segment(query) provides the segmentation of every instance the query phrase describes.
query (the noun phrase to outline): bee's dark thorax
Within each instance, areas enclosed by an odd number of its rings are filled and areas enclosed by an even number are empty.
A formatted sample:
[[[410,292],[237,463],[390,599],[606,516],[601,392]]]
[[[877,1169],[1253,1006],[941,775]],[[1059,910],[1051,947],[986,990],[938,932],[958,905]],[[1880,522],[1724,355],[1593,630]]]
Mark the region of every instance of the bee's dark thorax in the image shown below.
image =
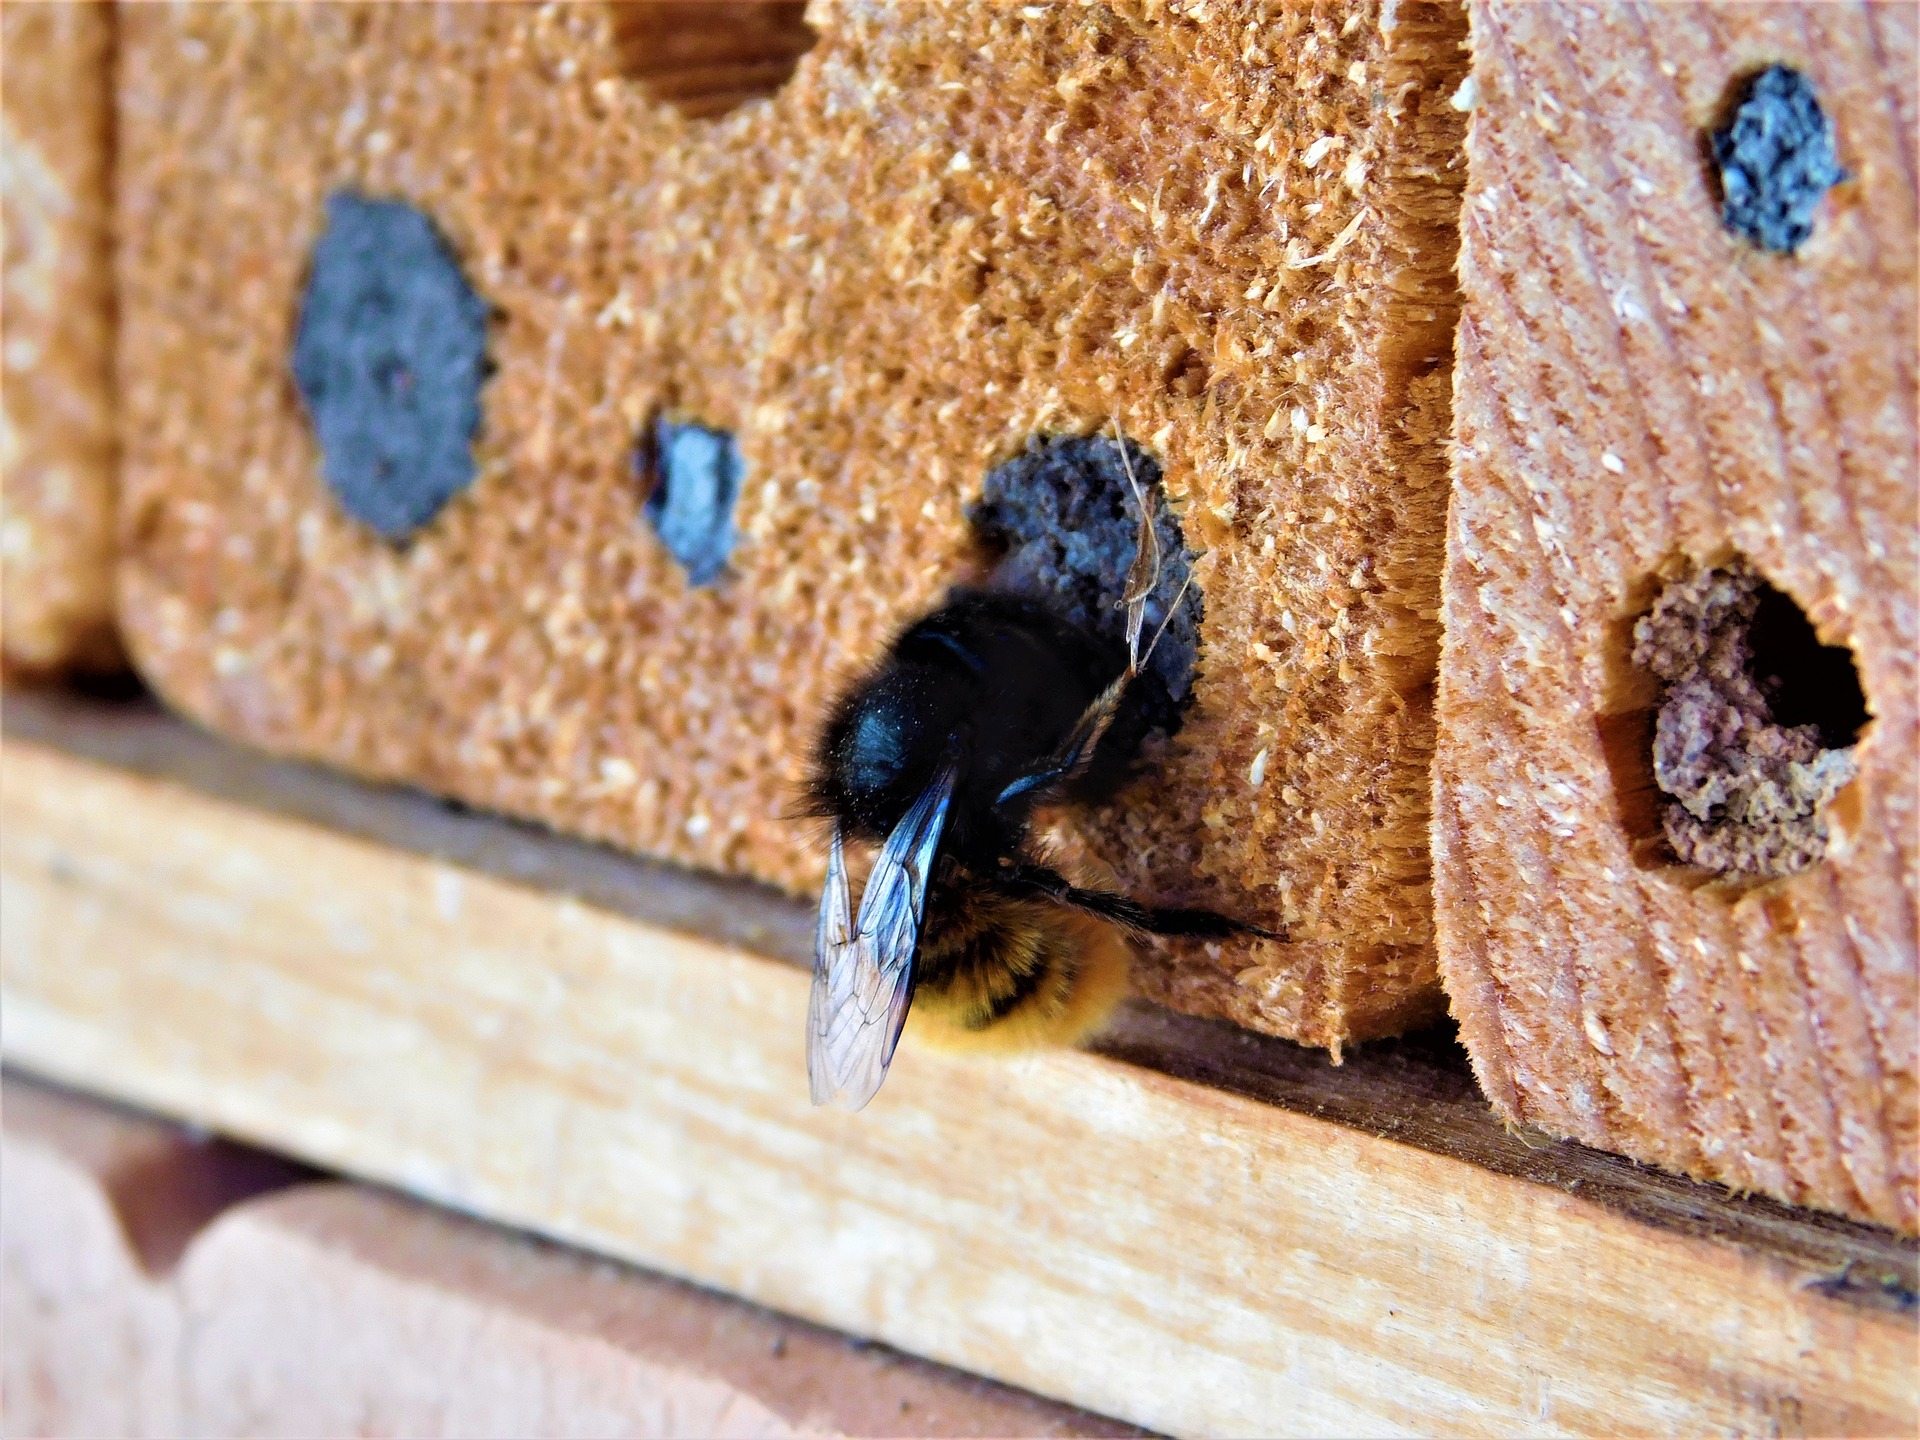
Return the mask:
[[[902,633],[879,668],[843,701],[825,729],[813,787],[822,807],[864,838],[882,840],[948,760],[958,769],[944,848],[963,863],[982,870],[1017,847],[1027,821],[1021,803],[998,804],[1005,787],[1045,766],[1091,703],[1123,669],[1124,656],[1034,601],[992,592],[959,592],[944,606]]]

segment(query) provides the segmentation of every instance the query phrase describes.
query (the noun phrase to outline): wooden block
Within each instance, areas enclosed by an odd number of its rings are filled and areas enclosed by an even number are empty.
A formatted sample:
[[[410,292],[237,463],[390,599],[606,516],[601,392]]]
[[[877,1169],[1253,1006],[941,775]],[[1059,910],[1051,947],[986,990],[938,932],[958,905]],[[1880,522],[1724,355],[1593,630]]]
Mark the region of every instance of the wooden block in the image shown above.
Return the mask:
[[[173,1272],[189,1241],[226,1208],[305,1176],[303,1168],[147,1117],[54,1091],[10,1075],[5,1082],[4,1125],[0,1130],[0,1319],[7,1341],[0,1349],[0,1431],[12,1436],[170,1436],[198,1432],[182,1406],[180,1361],[187,1338]]]
[[[892,1084],[860,1117],[808,1106],[801,1039],[806,973],[625,914],[630,901],[567,898],[568,843],[403,797],[323,798],[348,782],[287,772],[160,723],[119,718],[91,740],[141,769],[224,775],[225,799],[23,739],[31,708],[11,701],[0,768],[1,1043],[9,1060],[339,1167],[1158,1429],[1189,1433],[1558,1433],[1769,1428],[1904,1433],[1920,1421],[1913,1348],[1914,1245],[1833,1218],[1804,1216],[1500,1127],[1464,1081],[1397,1053],[1335,1067],[1292,1047],[1178,1017],[1135,1017],[1110,1057],[1072,1052],[985,1064],[904,1048]],[[559,895],[499,876],[539,874],[524,855],[544,846]],[[89,727],[71,712],[40,720],[72,741]],[[295,815],[350,815],[355,836]],[[583,891],[608,896],[606,880],[582,862]]]
[[[195,1252],[183,1280],[195,1327],[186,1369],[196,1433],[208,1435],[319,1434],[618,1436],[1081,1436],[1138,1434],[1130,1428],[705,1292],[354,1185],[310,1186],[236,1212]]]
[[[229,1436],[366,1434],[471,1436],[1114,1435],[1136,1433],[1116,1424],[681,1284],[354,1185],[321,1181],[259,1199],[308,1173],[265,1154],[192,1137],[175,1126],[9,1076],[3,1137],[5,1215],[0,1248],[7,1327],[0,1427],[11,1436]]]
[[[111,400],[114,306],[109,229],[114,6],[52,0],[4,7],[0,30],[9,76],[0,110],[0,218],[6,238],[0,301],[5,310],[4,409],[0,413],[0,474],[4,475],[5,513],[0,522],[0,659],[21,670],[114,669],[121,658],[114,630],[115,431]]]
[[[817,44],[796,58],[792,7],[753,7],[770,24],[712,45],[713,6],[200,6],[128,10],[120,73],[127,485],[124,613],[140,668],[172,703],[226,733],[655,855],[817,893],[827,847],[794,801],[829,702],[903,627],[988,566],[967,514],[991,470],[1039,440],[1121,429],[1160,464],[1205,599],[1192,707],[1125,797],[1086,820],[1079,838],[1141,895],[1290,927],[1292,946],[1233,942],[1143,962],[1143,986],[1172,1004],[1330,1046],[1438,1018],[1426,840],[1458,190],[1463,13],[1453,4],[1146,4],[1114,6],[816,6]],[[401,541],[351,514],[289,369],[331,203],[365,218],[367,201],[409,204],[437,230],[435,275],[456,265],[490,316],[479,429],[447,443],[476,478]],[[738,533],[723,569],[684,566],[648,520],[661,419],[727,433],[744,479],[719,508]],[[365,377],[345,429],[371,435],[382,380]],[[752,72],[792,76],[735,109]],[[428,472],[398,460],[379,472],[400,489]]]
[[[119,1217],[106,1176],[173,1153],[179,1131],[154,1121],[99,1124],[91,1107],[69,1128],[64,1104],[42,1101],[47,1092],[9,1076],[5,1086],[5,1126],[0,1135],[0,1319],[7,1341],[0,1349],[0,1427],[7,1435],[160,1437],[180,1434],[177,1377],[179,1314],[167,1286],[146,1273]],[[54,1109],[55,1124],[45,1125],[42,1109]]]
[[[1471,181],[1465,212],[1454,500],[1450,533],[1435,842],[1439,922],[1448,987],[1479,1077],[1502,1115],[1684,1172],[1912,1230],[1916,1227],[1916,511],[1913,331],[1915,298],[1914,15],[1909,7],[1559,7],[1476,5]],[[1851,753],[1859,778],[1816,816],[1832,835],[1825,861],[1784,877],[1720,874],[1681,862],[1665,836],[1653,759],[1655,712],[1675,695],[1634,661],[1635,626],[1670,583],[1739,554],[1806,614],[1825,643],[1849,647],[1873,718]],[[1851,176],[1824,198],[1812,237],[1795,255],[1766,253],[1725,229],[1702,147],[1754,70],[1777,60],[1810,76]],[[1822,702],[1841,689],[1791,656],[1774,707]]]

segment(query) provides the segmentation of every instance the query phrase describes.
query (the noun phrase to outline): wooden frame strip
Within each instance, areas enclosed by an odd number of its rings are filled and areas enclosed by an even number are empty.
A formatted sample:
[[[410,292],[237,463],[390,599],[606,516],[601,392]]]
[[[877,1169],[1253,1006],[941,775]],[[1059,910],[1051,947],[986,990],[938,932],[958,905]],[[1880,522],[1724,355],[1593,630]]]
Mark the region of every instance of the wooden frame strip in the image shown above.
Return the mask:
[[[1580,1151],[1506,1134],[1415,1045],[1333,1069],[1301,1052],[1142,1011],[1095,1053],[979,1063],[905,1050],[886,1093],[860,1117],[811,1110],[801,1060],[805,973],[688,929],[756,924],[778,952],[791,904],[679,876],[703,896],[731,895],[716,915],[634,863],[495,821],[244,755],[137,707],[108,712],[10,695],[0,767],[0,1047],[10,1063],[495,1218],[534,1229],[1154,1428],[1191,1433],[1570,1433],[1767,1428],[1909,1434],[1919,1417],[1911,1246],[1881,1232],[1727,1197]]]

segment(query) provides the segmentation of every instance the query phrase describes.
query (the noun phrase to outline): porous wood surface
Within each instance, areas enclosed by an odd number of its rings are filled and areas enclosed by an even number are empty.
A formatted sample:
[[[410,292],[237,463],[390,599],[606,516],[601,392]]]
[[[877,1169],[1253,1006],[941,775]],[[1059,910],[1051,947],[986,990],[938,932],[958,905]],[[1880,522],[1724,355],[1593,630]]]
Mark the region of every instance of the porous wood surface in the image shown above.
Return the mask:
[[[114,668],[120,661],[114,630],[114,427],[111,406],[113,311],[109,193],[112,123],[113,6],[57,2],[10,5],[0,12],[0,49],[8,77],[0,101],[0,307],[5,314],[0,402],[0,656],[11,666],[34,670]]]
[[[1673,1169],[1910,1230],[1916,1226],[1916,633],[1914,12],[1910,6],[1475,6],[1470,186],[1464,212],[1453,500],[1446,579],[1434,846],[1442,969],[1477,1074],[1501,1114]],[[1651,680],[1634,675],[1631,631],[1674,564],[1718,563],[1736,550],[1803,608],[1826,643],[1851,647],[1873,718],[1855,751],[1861,777],[1832,806],[1833,844],[1824,864],[1764,886],[1713,884],[1648,850]],[[1794,257],[1758,252],[1722,229],[1701,146],[1738,81],[1774,61],[1800,68],[1814,83],[1851,177],[1829,194],[1812,240]]]
[[[7,1343],[0,1355],[0,1433],[32,1437],[386,1435],[469,1437],[1065,1436],[1139,1432],[685,1285],[313,1172],[9,1074],[0,1142],[0,1273]],[[142,1236],[159,1212],[193,1212],[190,1245],[158,1253]],[[235,1185],[234,1171],[250,1164],[253,1183]]]
[[[131,10],[124,20],[120,194],[126,436],[124,613],[138,664],[172,703],[227,733],[693,865],[750,874],[802,894],[821,881],[825,846],[792,804],[826,702],[898,629],[981,563],[963,516],[987,472],[1038,434],[1120,428],[1159,457],[1207,598],[1196,700],[1183,729],[1082,837],[1132,890],[1290,927],[1293,946],[1234,944],[1143,964],[1143,987],[1171,1003],[1321,1044],[1394,1031],[1438,1014],[1426,843],[1459,160],[1463,14],[1448,4],[1014,6],[818,6],[819,41],[778,94],[699,121],[654,97],[673,90],[672,7],[526,6],[205,5]],[[329,494],[286,367],[301,285],[328,194],[345,187],[410,200],[431,215],[495,315],[476,484],[405,548],[386,544],[345,517]],[[644,521],[630,456],[660,412],[735,431],[748,469],[729,579],[692,589]]]
[[[1339,1068],[1309,1050],[1165,1012],[1129,1014],[1102,1049],[986,1063],[904,1049],[886,1092],[858,1118],[809,1108],[803,1064],[804,971],[685,933],[703,906],[671,890],[660,918],[638,921],[653,887],[581,844],[240,753],[151,714],[101,723],[10,698],[0,769],[0,1040],[9,1062],[720,1288],[1158,1429],[1189,1433],[1631,1433],[1804,1428],[1811,1433],[1908,1433],[1920,1417],[1913,1353],[1914,1246],[1879,1230],[1742,1198],[1498,1123],[1439,1047],[1361,1047]],[[21,726],[76,737],[118,761],[82,759],[26,737]],[[712,893],[705,914],[745,909]]]

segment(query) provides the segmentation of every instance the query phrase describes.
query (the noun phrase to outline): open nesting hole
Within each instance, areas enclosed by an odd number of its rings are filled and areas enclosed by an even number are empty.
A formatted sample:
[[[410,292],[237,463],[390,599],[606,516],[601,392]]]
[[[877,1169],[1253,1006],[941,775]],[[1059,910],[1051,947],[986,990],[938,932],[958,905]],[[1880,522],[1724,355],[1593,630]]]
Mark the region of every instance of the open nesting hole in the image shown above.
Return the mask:
[[[819,37],[805,22],[803,0],[697,0],[693,3],[657,3],[653,0],[616,0],[611,6],[620,73],[692,119],[715,118],[750,100],[772,96],[791,78],[801,58],[813,47]]]
[[[1740,557],[1719,566],[1699,567],[1668,583],[1632,630],[1632,663],[1659,691],[1655,707],[1603,718],[1600,726],[1625,825],[1647,863],[1685,866],[1710,878],[1755,882],[1798,873],[1826,858],[1832,804],[1857,776],[1853,746],[1871,717],[1850,650],[1822,644],[1803,610]]]
[[[993,468],[985,478],[982,497],[968,512],[975,534],[994,561],[988,584],[1045,601],[1066,618],[1125,653],[1127,577],[1139,544],[1140,510],[1135,491],[1149,504],[1161,558],[1159,577],[1146,603],[1143,640],[1160,637],[1130,699],[1139,729],[1173,733],[1191,696],[1202,612],[1201,591],[1188,583],[1194,559],[1161,486],[1160,464],[1139,445],[1105,435],[1075,436],[1034,436],[1021,453]]]

